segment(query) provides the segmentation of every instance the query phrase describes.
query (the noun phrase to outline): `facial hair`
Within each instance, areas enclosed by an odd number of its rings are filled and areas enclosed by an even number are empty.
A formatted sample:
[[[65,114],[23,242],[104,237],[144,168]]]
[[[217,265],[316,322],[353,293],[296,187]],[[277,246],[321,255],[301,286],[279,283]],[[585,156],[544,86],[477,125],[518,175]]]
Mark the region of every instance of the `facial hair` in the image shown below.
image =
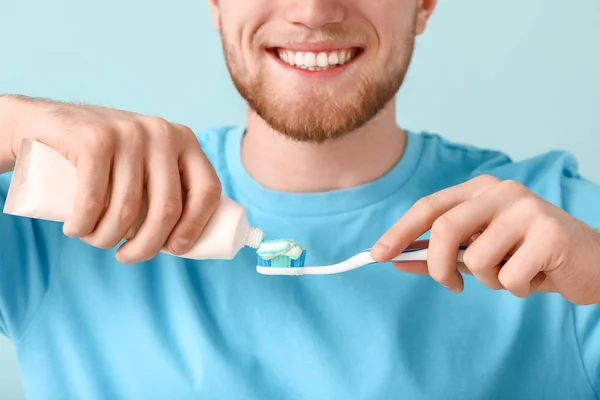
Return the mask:
[[[378,65],[372,62],[370,66],[348,85],[314,85],[304,88],[301,97],[292,98],[278,94],[277,85],[269,75],[260,67],[256,73],[250,73],[241,55],[230,40],[226,29],[220,30],[226,63],[234,85],[251,109],[274,130],[295,141],[319,143],[342,137],[362,127],[375,117],[394,97],[402,85],[410,64],[414,48],[415,39],[414,26],[395,38],[387,60]],[[344,32],[334,28],[323,28],[320,37],[331,37],[340,38]],[[222,29],[226,25],[221,21]]]

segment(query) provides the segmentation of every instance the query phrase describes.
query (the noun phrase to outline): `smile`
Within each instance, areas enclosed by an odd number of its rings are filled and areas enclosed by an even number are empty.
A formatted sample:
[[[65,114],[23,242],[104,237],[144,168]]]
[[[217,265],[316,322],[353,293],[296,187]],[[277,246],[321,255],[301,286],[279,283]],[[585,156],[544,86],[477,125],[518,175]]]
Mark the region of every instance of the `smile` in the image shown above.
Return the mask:
[[[342,66],[350,62],[359,55],[360,49],[356,48],[352,48],[340,50],[314,52],[304,51],[297,51],[280,48],[276,48],[273,53],[282,61],[290,66],[311,71],[323,71]]]

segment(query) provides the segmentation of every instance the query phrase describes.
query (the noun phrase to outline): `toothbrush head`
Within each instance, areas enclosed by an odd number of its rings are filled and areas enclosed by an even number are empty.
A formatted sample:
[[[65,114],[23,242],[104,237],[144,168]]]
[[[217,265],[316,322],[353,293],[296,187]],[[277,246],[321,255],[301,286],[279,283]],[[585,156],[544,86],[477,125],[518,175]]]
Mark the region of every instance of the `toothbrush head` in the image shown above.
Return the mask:
[[[257,267],[262,268],[298,268],[303,267],[305,263],[306,251],[298,244],[294,240],[282,239],[280,240],[271,240],[263,241],[257,250]]]

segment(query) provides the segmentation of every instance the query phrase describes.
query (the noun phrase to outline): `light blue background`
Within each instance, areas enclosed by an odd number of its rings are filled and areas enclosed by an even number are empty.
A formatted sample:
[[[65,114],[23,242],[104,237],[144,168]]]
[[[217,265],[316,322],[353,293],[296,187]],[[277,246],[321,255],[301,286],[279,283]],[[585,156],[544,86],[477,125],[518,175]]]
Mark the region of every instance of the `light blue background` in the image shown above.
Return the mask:
[[[600,1],[580,0],[573,2],[546,0],[484,2],[479,0],[441,1],[427,32],[419,41],[413,65],[401,94],[398,108],[400,125],[415,130],[424,129],[440,133],[453,140],[503,150],[518,159],[553,149],[565,149],[573,152],[580,161],[581,172],[600,183],[600,48]],[[212,125],[242,123],[244,119],[244,104],[231,84],[223,62],[218,35],[214,32],[206,0],[105,0],[96,2],[76,0],[0,0],[0,93],[15,93],[91,103],[162,116],[198,129]],[[17,400],[22,397],[15,357],[7,341],[0,338],[0,399]]]

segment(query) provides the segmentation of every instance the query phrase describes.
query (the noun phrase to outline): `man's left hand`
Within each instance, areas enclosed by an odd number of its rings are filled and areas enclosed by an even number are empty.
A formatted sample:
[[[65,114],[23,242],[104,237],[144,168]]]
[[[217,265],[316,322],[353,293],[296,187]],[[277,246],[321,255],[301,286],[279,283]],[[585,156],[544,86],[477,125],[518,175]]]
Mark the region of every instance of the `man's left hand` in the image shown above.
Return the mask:
[[[431,229],[427,262],[399,262],[393,264],[401,271],[428,275],[451,291],[458,293],[465,287],[461,272],[471,274],[486,286],[494,290],[504,289],[519,297],[526,297],[535,292],[557,292],[574,304],[600,304],[600,233],[537,195],[521,184],[513,181],[503,181],[491,176],[483,175],[459,185],[448,188],[421,199],[390,229],[380,238],[371,251],[372,258],[380,262],[389,261],[403,251],[416,239]],[[459,247],[468,244],[463,256],[463,263],[457,263]]]

